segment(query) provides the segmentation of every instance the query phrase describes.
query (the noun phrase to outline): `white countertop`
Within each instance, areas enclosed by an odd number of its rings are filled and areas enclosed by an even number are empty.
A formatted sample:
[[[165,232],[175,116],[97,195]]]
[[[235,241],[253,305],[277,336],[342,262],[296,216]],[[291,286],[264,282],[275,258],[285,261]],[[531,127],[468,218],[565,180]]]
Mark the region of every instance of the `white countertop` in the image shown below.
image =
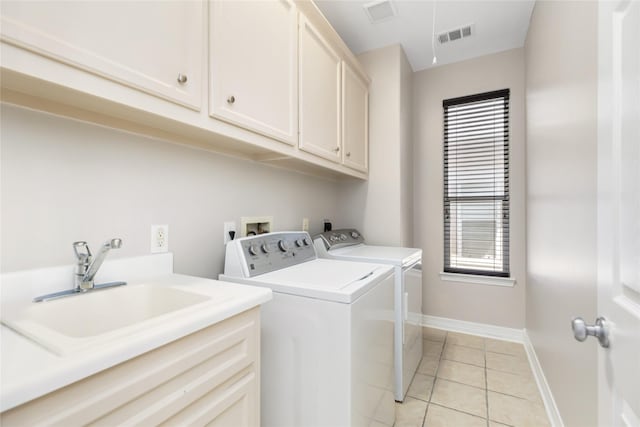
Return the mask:
[[[166,274],[150,279],[141,279],[132,281],[126,286],[133,286],[137,284],[151,284],[155,286],[170,286],[209,296],[216,303],[196,306],[182,310],[179,316],[168,316],[164,320],[151,322],[148,328],[132,332],[131,334],[109,339],[67,356],[58,356],[25,337],[2,325],[0,332],[0,412],[14,407],[125,361],[228,318],[268,301],[272,298],[270,289],[175,274]]]

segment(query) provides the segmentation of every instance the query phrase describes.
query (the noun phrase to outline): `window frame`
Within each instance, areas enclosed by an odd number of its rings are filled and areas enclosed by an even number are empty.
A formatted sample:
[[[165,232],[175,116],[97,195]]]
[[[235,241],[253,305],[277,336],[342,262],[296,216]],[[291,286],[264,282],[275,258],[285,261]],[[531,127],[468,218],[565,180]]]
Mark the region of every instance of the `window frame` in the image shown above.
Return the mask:
[[[444,233],[443,244],[444,253],[443,260],[444,268],[441,274],[453,276],[462,275],[478,276],[488,278],[510,278],[510,204],[509,168],[510,146],[510,88],[494,91],[443,100],[443,229]],[[493,195],[477,196],[450,196],[448,175],[449,167],[449,160],[448,107],[492,100],[493,99],[504,99],[503,109],[504,119],[502,126],[504,150],[501,152],[504,157],[502,186],[504,190],[500,196],[496,195],[497,186],[493,186]],[[494,206],[493,211],[498,210],[503,216],[494,224],[500,224],[495,228],[494,235],[495,241],[494,254],[499,253],[496,246],[501,244],[501,270],[477,269],[451,266],[451,237],[453,233],[451,225],[451,201],[482,202],[493,202],[499,204],[500,208]],[[455,221],[461,224],[462,220],[458,214]],[[460,244],[457,239],[455,243],[461,245],[464,239],[460,239]],[[460,227],[455,233],[463,233]],[[486,143],[495,146],[495,141]]]

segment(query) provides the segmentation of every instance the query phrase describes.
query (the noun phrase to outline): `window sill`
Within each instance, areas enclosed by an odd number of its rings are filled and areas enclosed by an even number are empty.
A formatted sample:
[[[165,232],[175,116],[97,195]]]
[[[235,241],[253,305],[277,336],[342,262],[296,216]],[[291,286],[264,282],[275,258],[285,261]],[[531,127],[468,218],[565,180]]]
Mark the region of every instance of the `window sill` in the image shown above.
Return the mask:
[[[513,278],[496,277],[467,274],[449,273],[441,272],[440,275],[441,280],[446,281],[452,281],[457,282],[478,284],[485,285],[509,287],[514,287],[516,280]]]

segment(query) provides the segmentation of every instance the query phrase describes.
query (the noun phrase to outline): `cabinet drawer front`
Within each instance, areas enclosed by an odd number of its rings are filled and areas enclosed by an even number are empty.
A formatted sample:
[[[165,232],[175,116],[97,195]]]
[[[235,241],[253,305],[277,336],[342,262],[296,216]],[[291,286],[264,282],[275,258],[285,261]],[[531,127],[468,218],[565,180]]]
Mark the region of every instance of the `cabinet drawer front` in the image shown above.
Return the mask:
[[[210,395],[213,403],[218,402],[223,406],[217,413],[223,412],[226,395],[239,388],[253,390],[251,395],[257,398],[259,391],[259,309],[255,308],[159,348],[1,414],[0,421],[3,426],[38,425],[120,425],[124,424],[157,425],[178,414],[182,417],[202,417],[202,409],[198,402]],[[204,414],[216,415],[215,405]],[[234,386],[235,381],[241,385]]]
[[[197,110],[201,108],[203,36],[206,4],[201,1],[158,1],[154,2],[90,1],[56,2],[9,1],[2,3],[1,37],[3,41],[150,94]]]
[[[210,112],[212,116],[244,127],[293,145],[297,142],[298,87],[297,72],[297,12],[294,4],[287,0],[271,1],[213,1],[210,8],[211,36],[210,72],[211,76]]]

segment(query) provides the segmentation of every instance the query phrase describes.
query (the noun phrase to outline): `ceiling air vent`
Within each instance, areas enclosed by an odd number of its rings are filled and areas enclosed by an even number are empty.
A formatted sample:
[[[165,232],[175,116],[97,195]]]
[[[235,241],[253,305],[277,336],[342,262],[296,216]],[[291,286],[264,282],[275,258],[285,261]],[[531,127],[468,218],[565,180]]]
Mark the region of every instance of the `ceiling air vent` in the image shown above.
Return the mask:
[[[470,37],[474,32],[474,25],[470,24],[462,27],[454,29],[438,34],[438,40],[441,45],[445,43],[455,41],[464,38]]]
[[[459,29],[455,29],[457,30],[449,31],[448,33],[450,41],[454,41],[459,39],[462,38],[462,34],[460,30]]]
[[[389,0],[384,0],[380,1],[376,1],[368,3],[363,5],[364,10],[372,23],[376,23],[383,22],[392,18],[396,16],[397,12],[395,7],[393,3]]]

